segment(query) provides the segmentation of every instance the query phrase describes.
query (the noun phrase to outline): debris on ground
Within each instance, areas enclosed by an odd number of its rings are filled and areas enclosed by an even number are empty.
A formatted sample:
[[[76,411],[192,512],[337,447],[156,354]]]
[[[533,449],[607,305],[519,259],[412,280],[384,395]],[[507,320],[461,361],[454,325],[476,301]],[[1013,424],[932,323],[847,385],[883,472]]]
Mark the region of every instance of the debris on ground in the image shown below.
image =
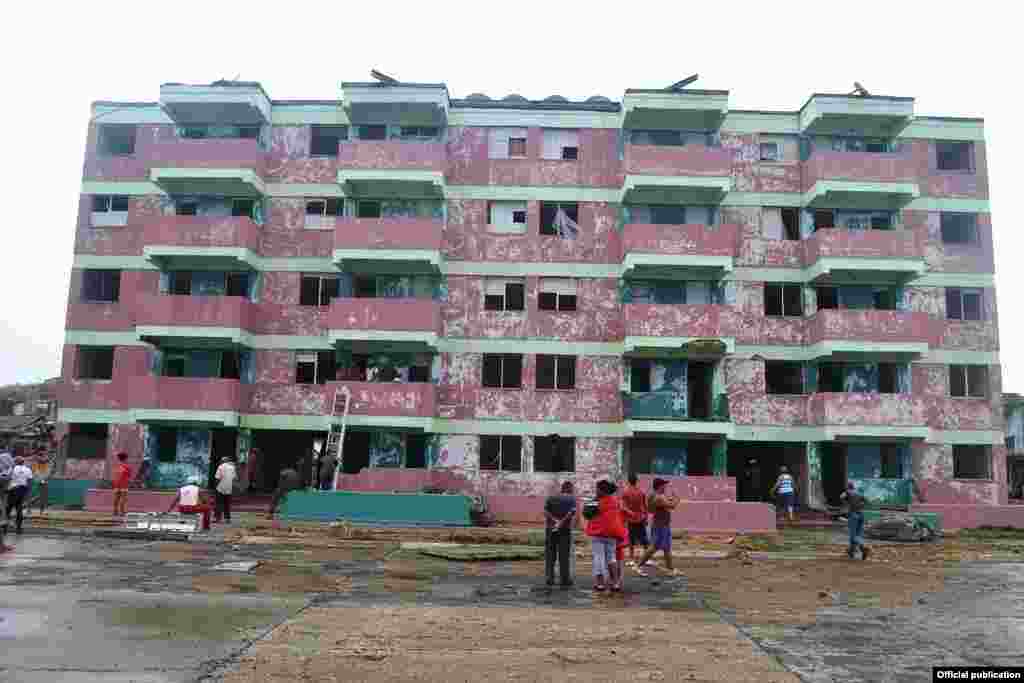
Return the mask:
[[[869,539],[903,542],[922,542],[935,540],[935,532],[929,527],[910,515],[892,514],[887,514],[879,520],[867,523],[864,530],[864,535]]]
[[[428,547],[422,547],[418,550],[421,555],[438,558],[457,561],[498,561],[521,560],[539,560],[544,558],[544,549],[533,546],[505,546],[421,544]]]
[[[219,571],[244,572],[250,572],[261,563],[258,561],[238,561],[236,562],[225,562],[214,566],[212,570]]]

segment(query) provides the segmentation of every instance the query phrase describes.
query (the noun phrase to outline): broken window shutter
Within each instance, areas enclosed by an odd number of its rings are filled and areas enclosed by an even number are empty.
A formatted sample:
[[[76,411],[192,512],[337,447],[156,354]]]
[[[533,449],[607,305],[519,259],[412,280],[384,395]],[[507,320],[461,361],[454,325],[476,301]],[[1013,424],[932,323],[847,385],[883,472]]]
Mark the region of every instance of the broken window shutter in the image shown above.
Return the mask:
[[[577,284],[575,280],[564,278],[543,278],[541,281],[541,291],[551,293],[562,295],[577,295]]]
[[[511,280],[499,279],[488,279],[486,285],[485,294],[493,296],[504,296],[506,284],[512,282]]]
[[[577,223],[576,224],[560,206],[557,210],[554,221],[554,225],[556,232],[561,239],[575,239],[579,231],[579,227]]]

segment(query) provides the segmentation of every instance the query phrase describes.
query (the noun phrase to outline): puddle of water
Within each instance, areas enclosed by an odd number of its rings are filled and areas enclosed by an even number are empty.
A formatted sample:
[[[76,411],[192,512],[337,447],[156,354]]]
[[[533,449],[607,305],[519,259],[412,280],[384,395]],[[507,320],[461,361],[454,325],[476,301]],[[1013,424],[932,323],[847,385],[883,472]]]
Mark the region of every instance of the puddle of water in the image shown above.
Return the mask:
[[[142,630],[148,637],[190,640],[232,640],[241,638],[249,631],[273,621],[274,612],[268,609],[231,607],[224,605],[197,606],[166,605],[144,606],[123,605],[111,607],[100,612],[105,621],[112,626],[135,628]]]

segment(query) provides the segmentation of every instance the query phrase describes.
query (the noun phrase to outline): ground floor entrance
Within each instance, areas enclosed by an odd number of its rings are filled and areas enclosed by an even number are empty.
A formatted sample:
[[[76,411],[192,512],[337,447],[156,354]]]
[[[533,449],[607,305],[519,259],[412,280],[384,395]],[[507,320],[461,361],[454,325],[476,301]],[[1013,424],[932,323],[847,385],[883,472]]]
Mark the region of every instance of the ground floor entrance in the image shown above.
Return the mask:
[[[779,474],[781,466],[785,465],[796,481],[798,489],[798,498],[802,501],[806,501],[806,487],[800,485],[805,468],[806,458],[806,446],[802,443],[786,443],[730,441],[728,445],[728,454],[727,475],[736,478],[737,486],[737,500],[741,502],[772,502],[774,499],[772,490]]]
[[[1008,498],[1015,501],[1020,501],[1024,500],[1024,456],[1007,456],[1007,472]]]

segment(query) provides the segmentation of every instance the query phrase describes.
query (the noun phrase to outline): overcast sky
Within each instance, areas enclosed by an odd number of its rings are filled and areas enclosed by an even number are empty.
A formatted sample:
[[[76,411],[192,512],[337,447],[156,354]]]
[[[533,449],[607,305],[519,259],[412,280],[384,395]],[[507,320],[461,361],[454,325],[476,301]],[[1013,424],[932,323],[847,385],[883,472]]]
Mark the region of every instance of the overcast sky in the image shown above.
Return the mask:
[[[207,83],[222,77],[260,81],[273,99],[337,99],[342,80],[367,80],[371,67],[407,81],[446,82],[453,98],[479,91],[496,98],[515,92],[532,99],[558,93],[571,99],[600,94],[618,101],[626,87],[662,87],[699,72],[698,88],[730,89],[730,108],[796,110],[812,92],[849,92],[855,79],[877,95],[915,96],[918,115],[984,116],[996,252],[1004,390],[1024,391],[1023,328],[1013,304],[1024,282],[1024,239],[1014,236],[1011,208],[1014,158],[1024,158],[1024,135],[1011,133],[1012,118],[1022,112],[1019,73],[1022,62],[1020,23],[1010,3],[941,3],[865,2],[850,3],[733,2],[726,4],[557,2],[475,3],[331,3],[333,11],[298,3],[60,3],[12,3],[4,12],[2,123],[6,153],[0,171],[5,193],[4,242],[0,254],[0,284],[5,308],[0,331],[0,384],[35,381],[58,375],[89,106],[93,100],[156,101],[161,82]]]

